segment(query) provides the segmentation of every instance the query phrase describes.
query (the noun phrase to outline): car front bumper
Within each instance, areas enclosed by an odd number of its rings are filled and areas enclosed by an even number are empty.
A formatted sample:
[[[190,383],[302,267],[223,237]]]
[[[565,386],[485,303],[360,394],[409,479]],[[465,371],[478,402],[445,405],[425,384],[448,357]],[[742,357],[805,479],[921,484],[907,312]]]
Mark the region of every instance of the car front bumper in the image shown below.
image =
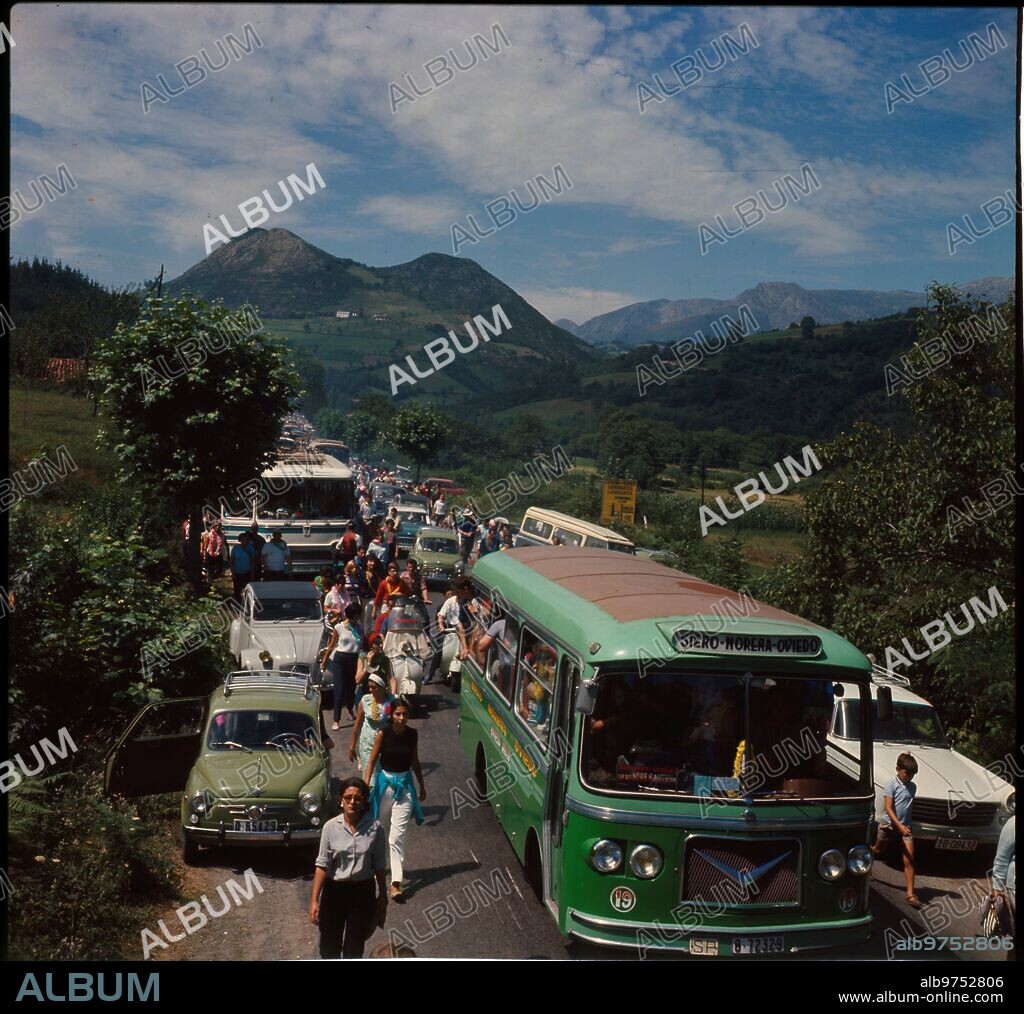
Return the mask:
[[[913,839],[920,841],[934,841],[938,838],[971,841],[975,841],[980,845],[997,845],[1002,828],[1002,824],[992,824],[977,828],[965,827],[954,827],[916,822],[912,820]]]
[[[182,830],[187,840],[200,844],[217,845],[237,845],[308,844],[320,843],[322,828],[292,828],[287,826],[282,830],[266,832],[247,832],[230,830],[222,822],[217,828],[184,826]]]

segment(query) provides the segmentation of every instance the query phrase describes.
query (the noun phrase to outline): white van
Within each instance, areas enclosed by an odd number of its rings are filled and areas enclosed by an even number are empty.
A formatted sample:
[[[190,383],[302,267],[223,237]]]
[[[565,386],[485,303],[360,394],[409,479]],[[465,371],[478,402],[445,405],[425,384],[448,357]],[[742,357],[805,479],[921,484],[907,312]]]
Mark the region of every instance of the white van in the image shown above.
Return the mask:
[[[571,516],[547,509],[532,507],[527,509],[520,530],[515,539],[515,547],[546,545],[553,545],[556,538],[565,546],[606,549],[635,555],[634,544],[614,531]]]

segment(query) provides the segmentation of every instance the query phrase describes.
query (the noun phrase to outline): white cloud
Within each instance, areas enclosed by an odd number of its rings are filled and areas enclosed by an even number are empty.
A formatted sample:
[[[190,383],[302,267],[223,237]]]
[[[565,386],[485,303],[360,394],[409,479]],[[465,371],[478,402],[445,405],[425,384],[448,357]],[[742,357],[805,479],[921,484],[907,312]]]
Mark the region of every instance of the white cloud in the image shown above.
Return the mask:
[[[566,318],[580,324],[593,317],[642,300],[637,296],[621,292],[577,287],[551,288],[533,288],[525,287],[517,290],[524,299],[551,321]]]
[[[358,214],[374,216],[385,225],[397,231],[437,237],[448,234],[450,225],[459,219],[464,210],[457,202],[449,198],[436,195],[414,196],[389,194],[366,199],[356,209]]]

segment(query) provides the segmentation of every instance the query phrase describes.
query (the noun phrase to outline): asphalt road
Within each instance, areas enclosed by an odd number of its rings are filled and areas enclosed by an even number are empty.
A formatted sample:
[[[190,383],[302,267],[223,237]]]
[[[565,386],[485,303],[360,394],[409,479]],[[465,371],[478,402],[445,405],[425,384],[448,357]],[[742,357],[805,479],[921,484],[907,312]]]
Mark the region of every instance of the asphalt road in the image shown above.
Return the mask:
[[[387,925],[368,942],[367,953],[389,942],[408,946],[421,958],[590,958],[636,960],[635,954],[562,941],[551,915],[534,897],[511,847],[488,805],[465,806],[465,797],[472,797],[470,767],[462,754],[457,733],[459,698],[442,683],[425,686],[422,706],[413,723],[420,735],[420,753],[428,794],[423,806],[426,823],[408,830],[404,904],[390,903]],[[232,878],[241,885],[243,871],[252,868],[263,890],[178,942],[152,955],[159,960],[252,960],[309,959],[317,956],[318,930],[307,921],[314,853],[309,850],[288,853],[269,849],[236,849],[205,853],[204,866],[194,872],[195,898],[204,892],[216,908],[216,889]],[[942,950],[895,951],[894,940],[915,937],[962,937],[977,937],[979,900],[986,889],[984,856],[943,854],[924,849],[916,887],[925,909],[917,912],[905,903],[902,868],[895,862],[878,864],[872,874],[871,908],[875,921],[871,940],[861,946],[808,954],[813,961],[840,958],[887,960],[887,945],[893,960],[931,958],[938,961],[1005,960],[1003,952],[951,952],[948,939]],[[332,774],[344,777],[358,772],[347,756],[352,724],[343,716],[340,733],[333,733]],[[163,915],[167,926],[176,933],[183,932],[173,912]],[[451,791],[458,786],[463,793],[456,818]],[[671,956],[663,960],[713,960]]]

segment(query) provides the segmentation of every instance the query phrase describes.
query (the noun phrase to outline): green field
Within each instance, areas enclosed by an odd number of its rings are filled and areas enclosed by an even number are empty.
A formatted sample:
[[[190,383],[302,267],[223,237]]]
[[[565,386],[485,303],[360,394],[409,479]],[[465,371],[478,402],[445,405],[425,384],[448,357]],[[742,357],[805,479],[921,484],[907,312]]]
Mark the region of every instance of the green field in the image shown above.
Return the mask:
[[[75,499],[88,488],[112,482],[118,465],[112,451],[97,446],[96,438],[102,419],[92,417],[92,405],[89,400],[63,393],[58,390],[18,385],[9,386],[10,408],[9,469],[11,473],[24,468],[33,459],[45,453],[57,464],[55,453],[60,446],[65,447],[76,467],[64,478],[39,492],[31,501],[50,505],[66,503]]]

